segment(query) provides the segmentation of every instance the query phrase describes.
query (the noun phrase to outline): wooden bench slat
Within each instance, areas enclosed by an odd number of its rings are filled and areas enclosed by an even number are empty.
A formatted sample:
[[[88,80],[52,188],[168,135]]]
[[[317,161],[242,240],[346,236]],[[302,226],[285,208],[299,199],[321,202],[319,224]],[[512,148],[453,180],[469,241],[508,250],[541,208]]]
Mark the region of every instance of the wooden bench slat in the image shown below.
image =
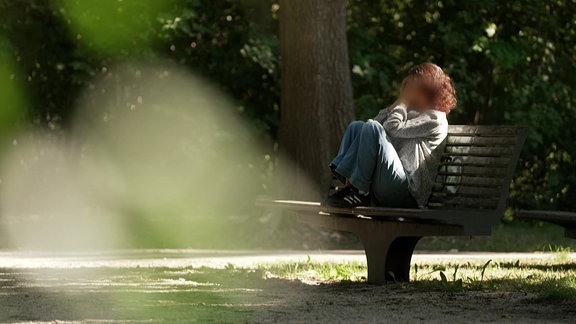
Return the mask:
[[[511,157],[510,149],[507,147],[501,147],[502,152],[497,151],[492,147],[473,147],[469,146],[467,147],[457,147],[460,148],[480,149],[489,148],[484,152],[480,152],[476,153],[466,152],[465,151],[459,152],[457,150],[449,151],[442,153],[442,158],[453,157],[461,157],[459,156],[468,157]],[[458,148],[455,146],[451,146],[446,149],[454,148]]]
[[[489,147],[491,146],[486,147],[464,146],[466,147],[450,146],[446,146],[443,154],[447,155],[454,154],[467,154],[471,156],[486,154],[493,154],[497,156],[506,155],[512,155],[512,152],[508,148],[504,147],[497,146]]]
[[[455,207],[478,208],[487,208],[494,209],[498,206],[499,198],[473,198],[463,197],[459,196],[447,199],[440,199],[431,195],[429,202],[429,206],[442,207]]]
[[[505,149],[512,150],[514,149],[514,145],[512,145],[509,143],[499,143],[501,144],[489,143],[476,142],[474,143],[445,143],[446,147],[497,147]]]
[[[459,204],[439,203],[435,203],[431,202],[433,203],[429,203],[428,207],[434,210],[457,210],[455,211],[462,210],[470,211],[479,210],[484,211],[497,209],[496,208],[496,206],[490,205],[483,206],[479,205],[469,205]]]
[[[381,218],[397,218],[422,219],[421,215],[428,210],[423,209],[399,208],[374,207],[368,206],[357,207],[351,209],[343,208],[335,208],[326,206],[322,206],[319,202],[295,201],[291,200],[269,200],[259,199],[256,203],[257,205],[265,207],[272,207],[301,212],[306,212],[323,213],[340,215],[373,216]]]
[[[447,196],[451,195],[476,196],[480,196],[484,197],[486,196],[498,198],[501,193],[501,189],[492,187],[487,188],[483,187],[464,186],[444,186],[441,188],[433,188],[432,195],[449,197]],[[457,192],[452,192],[449,188],[454,188]]]
[[[498,198],[471,198],[459,196],[455,196],[450,198],[444,199],[445,198],[440,199],[433,196],[431,196],[430,199],[431,202],[439,202],[449,204],[475,205],[482,206],[494,206],[493,203],[498,203]]]
[[[474,133],[464,133],[452,132],[448,132],[448,136],[451,137],[485,137],[483,138],[501,137],[512,138],[517,136],[517,134],[499,133],[480,133],[482,132]]]
[[[458,165],[466,163],[488,165],[490,166],[495,165],[504,165],[505,167],[509,165],[510,159],[509,157],[502,157],[498,156],[492,157],[465,156],[455,156],[450,158],[446,157],[442,160],[441,164],[452,165]]]
[[[502,171],[502,170],[506,171],[506,166],[496,165],[477,163],[453,163],[451,164],[447,162],[442,162],[439,166],[439,172],[460,172],[464,171],[470,173],[498,173]],[[493,170],[494,172],[490,171]]]
[[[487,178],[500,179],[502,176],[502,174],[480,174],[476,173],[458,172],[439,172],[438,175],[443,176],[461,176],[470,177]]]
[[[393,221],[423,221],[427,223],[439,223],[444,222],[438,219],[439,213],[437,209],[401,208],[376,207],[368,206],[358,207],[350,209],[340,208],[332,208],[323,206],[318,202],[295,201],[289,200],[270,200],[260,199],[256,201],[257,206],[266,207],[281,208],[281,209],[300,213],[333,215],[352,216],[362,216],[369,217],[373,219]],[[475,212],[471,211],[469,213],[470,217],[479,215]],[[445,212],[441,212],[440,215],[445,215]]]
[[[516,137],[463,137],[449,136],[446,140],[446,145],[449,146],[514,146],[516,143]]]
[[[504,169],[508,166],[506,163],[490,164],[485,163],[463,162],[443,162],[439,164],[441,165],[439,166],[453,167],[474,167],[485,168],[500,169]]]
[[[453,176],[445,176],[439,175],[436,180],[435,185],[439,184],[442,185],[462,185],[480,187],[498,187],[502,186],[503,178],[483,178],[479,177],[459,176],[461,175]]]
[[[528,210],[523,210],[518,213],[519,218],[528,219],[547,221],[554,223],[561,224],[569,224],[576,227],[576,212],[558,211],[538,210],[534,210],[526,211]]]
[[[465,205],[470,206],[474,205],[483,206],[489,205],[491,208],[495,208],[495,204],[492,204],[492,200],[498,202],[498,197],[491,196],[487,195],[485,196],[474,194],[467,194],[449,195],[438,193],[433,193],[429,198],[429,203],[439,203],[460,204],[459,202],[452,202],[451,199],[459,198],[466,199],[470,199],[464,203],[461,204]],[[490,200],[490,202],[487,201]]]
[[[517,217],[523,219],[544,221],[552,223],[561,226],[565,228],[565,237],[576,239],[576,212],[560,211],[538,210],[521,210],[517,215]]]
[[[480,125],[482,126],[474,125],[450,125],[448,131],[448,135],[456,134],[454,135],[463,134],[480,134],[485,135],[489,134],[510,135],[516,136],[522,134],[526,130],[522,127],[512,126],[492,126]]]
[[[506,174],[506,169],[504,168],[480,167],[478,166],[451,166],[446,170],[442,170],[438,172],[438,175],[443,176],[458,176],[481,177],[485,177],[489,178],[498,177],[502,176]]]

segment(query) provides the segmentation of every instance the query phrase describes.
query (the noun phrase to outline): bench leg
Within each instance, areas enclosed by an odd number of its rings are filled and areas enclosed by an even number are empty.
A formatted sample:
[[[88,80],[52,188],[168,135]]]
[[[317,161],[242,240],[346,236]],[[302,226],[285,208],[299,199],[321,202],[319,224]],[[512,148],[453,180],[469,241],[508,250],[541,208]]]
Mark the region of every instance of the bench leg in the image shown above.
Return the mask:
[[[386,261],[386,272],[387,276],[392,277],[388,274],[393,273],[395,278],[387,278],[394,280],[394,279],[398,282],[408,282],[410,279],[410,265],[413,252],[417,244],[421,237],[397,237],[392,243],[388,250]]]
[[[405,282],[409,281],[409,275],[411,258],[415,247],[421,237],[360,237],[365,250],[368,268],[368,283],[379,285],[385,284],[387,281],[398,282]]]

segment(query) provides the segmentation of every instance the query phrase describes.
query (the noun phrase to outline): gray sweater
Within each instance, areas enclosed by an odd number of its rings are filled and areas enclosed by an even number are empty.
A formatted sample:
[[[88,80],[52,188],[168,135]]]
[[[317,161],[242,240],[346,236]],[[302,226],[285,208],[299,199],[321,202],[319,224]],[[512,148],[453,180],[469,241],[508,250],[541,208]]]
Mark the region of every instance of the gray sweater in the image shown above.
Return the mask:
[[[446,137],[448,130],[448,122],[445,113],[434,110],[424,113],[419,113],[415,111],[408,111],[404,105],[399,105],[391,110],[383,108],[374,119],[382,124],[393,145],[396,149],[408,177],[410,191],[420,207],[425,207],[433,186],[439,165],[442,149],[441,145]]]

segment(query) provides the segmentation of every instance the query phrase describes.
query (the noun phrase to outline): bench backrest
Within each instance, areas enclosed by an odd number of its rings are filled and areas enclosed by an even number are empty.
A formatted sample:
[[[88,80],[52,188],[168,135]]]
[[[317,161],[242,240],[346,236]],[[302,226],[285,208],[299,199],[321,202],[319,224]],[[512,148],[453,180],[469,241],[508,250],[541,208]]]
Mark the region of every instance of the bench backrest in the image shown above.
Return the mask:
[[[434,209],[489,209],[503,212],[505,208],[510,185],[528,130],[524,127],[498,126],[476,126],[450,125],[436,181],[427,206]]]

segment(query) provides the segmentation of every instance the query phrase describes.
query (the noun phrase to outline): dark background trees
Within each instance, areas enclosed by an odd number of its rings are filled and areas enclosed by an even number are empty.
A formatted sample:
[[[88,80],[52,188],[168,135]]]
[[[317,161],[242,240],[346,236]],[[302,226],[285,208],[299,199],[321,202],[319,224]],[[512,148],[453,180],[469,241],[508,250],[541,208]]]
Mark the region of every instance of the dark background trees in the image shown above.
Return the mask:
[[[361,1],[349,0],[346,9],[349,61],[354,99],[353,104],[357,118],[369,118],[395,98],[402,75],[411,64],[431,60],[443,66],[454,77],[459,95],[459,106],[450,117],[451,123],[477,124],[523,124],[531,127],[531,133],[515,178],[510,203],[513,208],[529,208],[576,209],[576,127],[576,97],[572,88],[576,81],[576,7],[571,0],[548,1],[528,0],[509,2],[495,1]],[[279,15],[282,5],[274,1],[220,1],[190,0],[170,2],[153,16],[137,15],[138,7],[126,6],[127,16],[146,21],[137,26],[143,28],[138,37],[111,52],[103,52],[70,31],[69,11],[58,1],[18,1],[0,0],[0,50],[5,57],[10,57],[19,73],[1,78],[25,85],[27,114],[29,122],[54,132],[65,132],[75,113],[75,105],[80,89],[88,89],[97,97],[98,89],[90,88],[93,77],[103,75],[112,64],[133,59],[144,61],[160,58],[171,61],[208,79],[233,98],[236,109],[230,113],[245,116],[259,133],[274,142],[278,138],[281,115],[287,119],[294,110],[281,113]],[[318,93],[316,98],[304,93],[298,98],[285,98],[283,104],[308,112],[313,103],[309,99],[331,99],[335,105],[352,105],[346,93]],[[351,114],[329,123],[336,130],[328,137],[318,129],[318,141],[325,142],[321,161],[334,149],[334,140]],[[316,170],[321,163],[310,159],[311,150],[285,140],[288,151],[306,150],[306,157],[297,157],[298,162],[311,164],[305,169]],[[333,50],[343,49],[344,44],[340,34],[335,39],[318,39]],[[310,128],[319,127],[319,114],[302,125]],[[285,85],[308,80],[306,73],[285,81]],[[338,55],[332,63],[342,64],[344,55]],[[338,10],[328,5],[318,11]],[[270,145],[268,154],[275,156],[274,146]],[[301,138],[289,132],[284,138]],[[330,16],[327,22],[343,19]],[[321,14],[307,19],[324,19]],[[320,37],[323,32],[318,30],[315,36]],[[296,119],[287,123],[303,123]],[[288,67],[297,63],[286,61]],[[317,22],[307,20],[313,27]],[[323,91],[331,92],[329,85]]]

